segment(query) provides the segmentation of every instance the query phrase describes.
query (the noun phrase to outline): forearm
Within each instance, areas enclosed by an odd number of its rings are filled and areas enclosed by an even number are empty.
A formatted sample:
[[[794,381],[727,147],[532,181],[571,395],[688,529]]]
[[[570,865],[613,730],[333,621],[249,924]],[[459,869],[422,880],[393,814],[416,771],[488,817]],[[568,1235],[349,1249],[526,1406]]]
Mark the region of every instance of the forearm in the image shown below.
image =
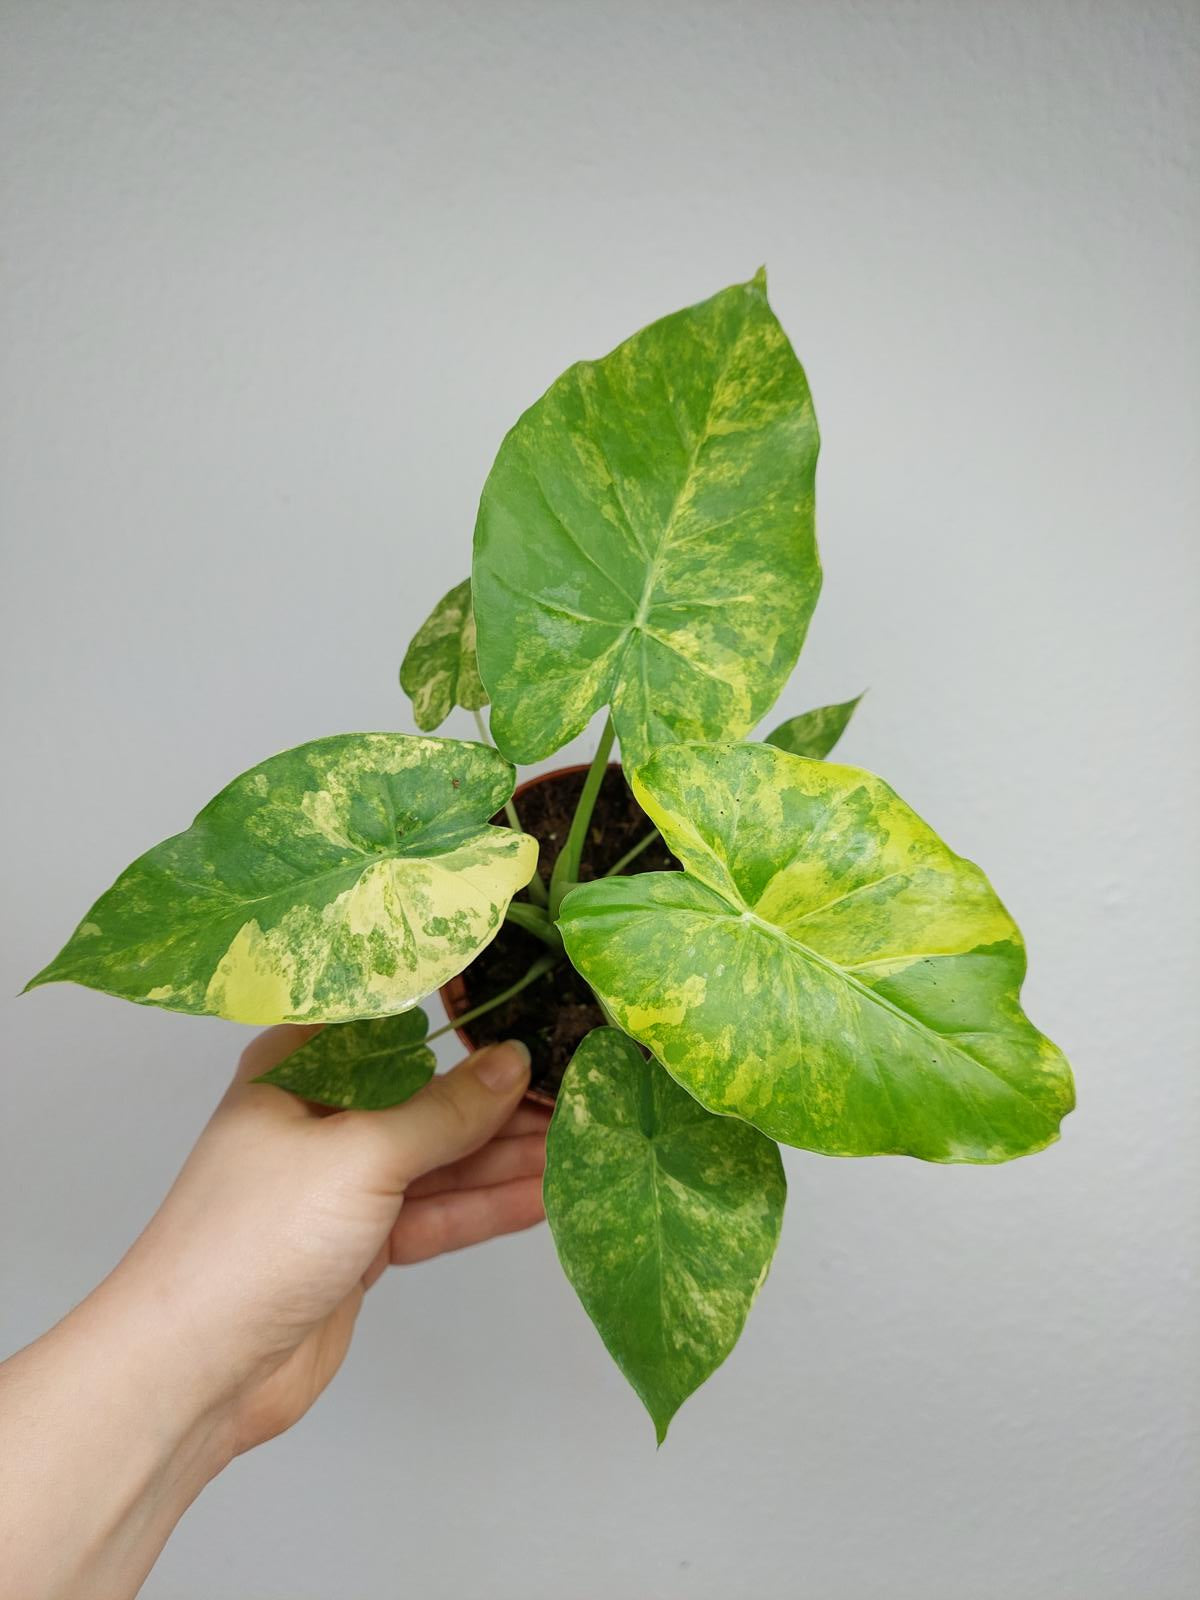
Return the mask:
[[[0,1567],[13,1600],[121,1600],[136,1593],[182,1513],[228,1459],[227,1427],[220,1412],[202,1402],[180,1359],[177,1340],[133,1275],[121,1269],[50,1332],[0,1366]]]
[[[523,1047],[492,1046],[392,1109],[327,1116],[256,1078],[295,1047],[295,1029],[277,1029],[258,1038],[245,1053],[237,1075],[163,1205],[115,1272],[55,1329],[0,1366],[0,1567],[4,1600],[124,1600],[136,1594],[179,1518],[233,1455],[290,1428],[325,1387],[343,1359],[365,1291],[390,1262],[414,1262],[530,1225],[540,1219],[546,1121],[540,1110],[518,1107],[530,1073]]]

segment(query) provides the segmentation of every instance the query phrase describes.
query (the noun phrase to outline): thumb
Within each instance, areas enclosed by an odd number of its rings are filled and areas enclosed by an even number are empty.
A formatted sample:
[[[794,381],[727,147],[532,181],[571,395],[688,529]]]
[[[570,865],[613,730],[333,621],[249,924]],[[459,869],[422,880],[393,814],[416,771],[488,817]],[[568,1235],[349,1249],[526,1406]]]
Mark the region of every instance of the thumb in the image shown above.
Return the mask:
[[[530,1053],[521,1041],[511,1041],[478,1051],[445,1074],[436,1076],[408,1101],[391,1109],[354,1114],[370,1147],[373,1169],[382,1183],[399,1194],[418,1177],[465,1156],[482,1146],[507,1122],[529,1083]]]

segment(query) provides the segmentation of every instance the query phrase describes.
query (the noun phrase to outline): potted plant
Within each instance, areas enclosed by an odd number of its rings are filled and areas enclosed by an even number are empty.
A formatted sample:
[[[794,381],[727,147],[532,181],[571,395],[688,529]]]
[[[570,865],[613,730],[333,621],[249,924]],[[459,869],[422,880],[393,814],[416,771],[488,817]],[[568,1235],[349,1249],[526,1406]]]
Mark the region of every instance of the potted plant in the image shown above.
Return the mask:
[[[422,734],[370,733],[323,738],[265,761],[224,788],[187,829],[141,856],[92,907],[62,951],[30,984],[69,979],[137,1002],[251,1023],[320,1022],[329,1025],[268,1076],[283,1087],[329,1106],[372,1108],[398,1103],[434,1071],[421,999],[442,988],[452,1020],[472,1043],[517,1034],[533,1046],[535,1092],[558,1099],[549,1132],[545,1203],[561,1262],[601,1337],[650,1412],[660,1442],[676,1409],[730,1352],[766,1274],[779,1232],[786,1188],[778,1143],[833,1156],[904,1154],[935,1162],[1001,1162],[1049,1146],[1074,1100],[1069,1066],[1019,1006],[1026,957],[1018,930],[979,868],[957,855],[876,775],[826,761],[856,702],[815,710],[747,743],[795,664],[821,584],[813,526],[817,429],[805,374],[769,305],[763,273],[643,329],[604,358],[570,367],[505,437],[481,495],[471,576],[441,600],[409,646],[400,674]],[[593,761],[514,789],[515,765],[550,757],[608,708]],[[476,713],[480,742],[429,737],[456,705]]]

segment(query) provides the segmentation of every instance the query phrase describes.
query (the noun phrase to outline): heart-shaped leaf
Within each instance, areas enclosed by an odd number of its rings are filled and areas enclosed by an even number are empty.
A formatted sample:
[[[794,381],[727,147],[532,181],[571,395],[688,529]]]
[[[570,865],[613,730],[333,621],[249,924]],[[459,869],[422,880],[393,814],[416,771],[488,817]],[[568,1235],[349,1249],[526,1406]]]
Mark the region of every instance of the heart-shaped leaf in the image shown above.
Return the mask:
[[[27,987],[66,979],[142,1003],[258,1024],[286,1021],[341,1022],[403,1010],[462,970],[498,931],[510,897],[528,882],[536,866],[537,844],[530,836],[486,824],[513,792],[514,770],[495,750],[478,744],[391,734],[353,734],[321,739],[274,757],[233,780],[199,815],[190,828],[139,857],[94,905],[61,953]]]
[[[568,955],[625,1030],[648,1046],[680,1082],[715,1112],[739,1115],[785,1143],[836,1155],[905,1153],[936,1161],[998,1162],[1051,1144],[1074,1100],[1070,1071],[1062,1055],[1024,1016],[1018,998],[1026,961],[1019,932],[978,867],[954,854],[880,779],[860,770],[796,757],[764,744],[666,748],[634,776],[633,791],[686,870],[603,880],[579,886],[563,900],[560,923]]]
[[[469,579],[456,586],[441,599],[418,630],[406,652],[399,674],[401,687],[412,699],[414,719],[421,730],[430,731],[441,725],[455,705],[474,710],[487,704],[487,696],[479,677],[476,656],[476,636],[471,597],[471,584]]]
[[[774,729],[766,738],[766,742],[792,754],[813,759],[823,759],[828,756],[841,737],[862,697],[861,695],[849,701],[820,707],[791,718]]]
[[[425,1042],[429,1022],[424,1011],[416,1007],[396,1015],[327,1026],[255,1082],[271,1083],[311,1102],[341,1109],[376,1110],[400,1104],[417,1092],[435,1073],[435,1055]]]
[[[492,701],[491,731],[502,750],[519,762],[539,761],[578,733],[601,706],[610,703],[627,768],[639,763],[656,745],[674,740],[741,736],[766,712],[795,662],[821,585],[812,521],[818,435],[805,374],[768,303],[761,275],[654,323],[600,360],[576,364],[558,379],[507,435],[483,490],[476,529],[473,577],[480,671]]]
[[[733,1348],[768,1270],[780,1231],[787,1184],[776,1144],[742,1122],[710,1114],[618,1030],[602,1027],[585,1036],[564,1076],[547,1139],[545,1207],[563,1268],[610,1352],[650,1413],[660,1445],[678,1407],[707,1379]]]

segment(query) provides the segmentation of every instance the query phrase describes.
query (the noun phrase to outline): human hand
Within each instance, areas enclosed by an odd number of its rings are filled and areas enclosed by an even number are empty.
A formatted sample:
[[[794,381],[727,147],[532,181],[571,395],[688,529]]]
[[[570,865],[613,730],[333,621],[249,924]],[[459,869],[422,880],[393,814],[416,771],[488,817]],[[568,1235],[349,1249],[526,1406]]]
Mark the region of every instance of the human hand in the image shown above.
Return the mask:
[[[520,1103],[530,1072],[523,1045],[500,1045],[478,1053],[395,1109],[324,1113],[272,1085],[253,1082],[317,1030],[282,1026],[257,1036],[160,1210],[114,1272],[54,1330],[0,1366],[0,1545],[15,1596],[133,1595],[187,1504],[234,1455],[281,1432],[302,1416],[342,1363],[364,1295],[390,1264],[406,1265],[540,1221],[547,1112]],[[69,1531],[55,1508],[73,1506]]]
[[[236,1075],[160,1210],[116,1274],[152,1288],[196,1365],[200,1396],[224,1413],[228,1450],[235,1455],[281,1432],[301,1417],[337,1371],[346,1352],[364,1295],[389,1265],[408,1265],[535,1224],[543,1217],[541,1190],[548,1112],[520,1103],[529,1075],[527,1051],[517,1043],[482,1051],[390,1111],[328,1113],[268,1084],[253,1082],[316,1032],[315,1028],[279,1027],[257,1036],[243,1055]]]

